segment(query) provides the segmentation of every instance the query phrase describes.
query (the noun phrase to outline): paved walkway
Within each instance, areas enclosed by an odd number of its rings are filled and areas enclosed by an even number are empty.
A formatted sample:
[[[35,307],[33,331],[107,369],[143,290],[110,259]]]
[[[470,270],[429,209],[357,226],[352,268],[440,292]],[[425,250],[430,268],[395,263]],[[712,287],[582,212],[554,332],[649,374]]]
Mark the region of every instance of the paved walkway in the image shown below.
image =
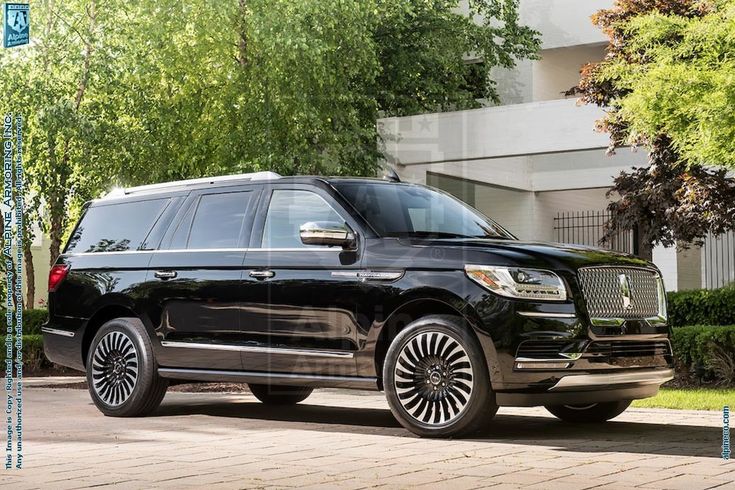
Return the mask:
[[[156,415],[141,419],[116,419],[103,417],[93,406],[85,390],[29,387],[25,394],[25,469],[18,472],[0,472],[0,487],[17,489],[34,488],[72,489],[115,485],[121,488],[186,488],[321,487],[347,489],[371,487],[403,488],[414,486],[458,490],[466,488],[603,489],[676,489],[735,488],[735,463],[720,460],[721,420],[718,412],[704,412],[632,409],[605,426],[577,426],[561,423],[539,408],[500,409],[491,434],[470,440],[431,440],[417,438],[397,425],[380,393],[321,390],[297,407],[275,408],[262,406],[249,394],[205,394],[169,393]]]

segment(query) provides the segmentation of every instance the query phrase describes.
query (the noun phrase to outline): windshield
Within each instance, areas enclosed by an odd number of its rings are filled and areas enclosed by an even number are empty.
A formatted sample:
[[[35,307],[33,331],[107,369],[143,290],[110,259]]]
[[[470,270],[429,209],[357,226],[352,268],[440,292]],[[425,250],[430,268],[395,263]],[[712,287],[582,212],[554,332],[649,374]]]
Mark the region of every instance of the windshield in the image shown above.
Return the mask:
[[[462,202],[444,193],[419,185],[382,182],[337,182],[332,184],[354,207],[379,235],[387,237],[448,238],[493,238],[510,239],[515,238],[500,226]]]

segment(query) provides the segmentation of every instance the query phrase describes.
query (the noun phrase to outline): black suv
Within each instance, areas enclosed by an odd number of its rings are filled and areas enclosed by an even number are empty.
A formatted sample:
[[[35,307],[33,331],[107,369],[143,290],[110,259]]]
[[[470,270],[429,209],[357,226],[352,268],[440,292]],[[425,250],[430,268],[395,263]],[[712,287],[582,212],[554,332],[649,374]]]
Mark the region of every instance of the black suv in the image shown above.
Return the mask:
[[[262,173],[175,182],[123,190],[87,204],[81,218],[49,276],[49,322],[43,327],[46,356],[56,363],[86,371],[92,400],[106,416],[146,415],[159,405],[170,383],[184,380],[246,382],[259,400],[272,404],[294,404],[306,399],[316,386],[384,390],[393,415],[408,429],[422,436],[449,436],[474,432],[491,420],[498,406],[544,406],[563,421],[601,422],[619,415],[634,399],[652,396],[673,375],[664,289],[659,271],[651,263],[626,255],[576,246],[521,242],[497,224],[449,195],[425,186],[374,179],[302,177]]]

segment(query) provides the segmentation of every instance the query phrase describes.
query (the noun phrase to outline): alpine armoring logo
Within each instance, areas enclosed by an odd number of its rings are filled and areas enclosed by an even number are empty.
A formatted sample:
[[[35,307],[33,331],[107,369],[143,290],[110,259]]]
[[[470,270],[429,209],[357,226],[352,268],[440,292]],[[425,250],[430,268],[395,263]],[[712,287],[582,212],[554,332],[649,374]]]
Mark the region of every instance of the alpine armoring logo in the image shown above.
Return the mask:
[[[28,44],[29,42],[29,29],[30,25],[29,8],[29,4],[11,3],[5,3],[3,6],[3,47],[8,48]]]

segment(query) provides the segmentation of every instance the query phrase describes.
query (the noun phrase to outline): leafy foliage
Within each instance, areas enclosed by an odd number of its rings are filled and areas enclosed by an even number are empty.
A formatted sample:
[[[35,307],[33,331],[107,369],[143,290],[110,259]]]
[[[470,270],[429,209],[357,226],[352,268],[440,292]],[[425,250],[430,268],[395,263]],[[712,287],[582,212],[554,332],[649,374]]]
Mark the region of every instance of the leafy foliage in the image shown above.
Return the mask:
[[[705,377],[712,377],[719,382],[730,383],[735,382],[735,326],[706,326],[687,326],[674,329],[671,337],[677,370],[683,373],[699,370],[705,370]]]
[[[41,334],[41,327],[48,319],[48,310],[39,308],[40,309],[29,309],[23,311],[23,334],[28,335]]]
[[[607,195],[616,194],[621,198],[609,204],[612,217],[607,224],[606,239],[615,235],[616,230],[627,230],[637,228],[640,242],[647,245],[657,243],[667,246],[673,246],[679,242],[701,245],[708,233],[719,234],[735,227],[735,180],[728,178],[724,169],[710,169],[695,165],[687,168],[674,164],[657,164],[644,168],[635,168],[630,172],[624,172],[614,179],[614,187]]]
[[[735,285],[723,288],[711,290],[702,289],[686,291],[672,292],[667,293],[668,305],[669,324],[675,327],[690,325],[735,325],[735,310],[733,306],[735,302]]]
[[[592,21],[609,36],[608,54],[604,60],[584,67],[579,85],[572,90],[582,95],[582,101],[605,107],[607,115],[598,122],[598,129],[610,133],[610,152],[623,145],[644,145],[650,154],[650,168],[620,173],[611,192],[621,198],[609,206],[614,216],[603,240],[608,240],[622,230],[637,229],[639,254],[650,259],[654,244],[687,246],[689,242],[699,243],[708,232],[719,233],[735,227],[734,212],[735,183],[721,171],[705,169],[705,165],[731,165],[723,153],[733,156],[735,124],[730,108],[735,100],[732,81],[735,71],[727,53],[732,53],[735,25],[732,21],[735,3],[731,0],[617,0],[614,8],[597,12]],[[714,150],[717,141],[726,141],[730,149]]]
[[[512,66],[517,58],[534,56],[539,44],[536,32],[518,23],[518,0],[469,0],[471,18],[459,11],[460,0],[244,0],[226,2],[210,0],[141,0],[34,0],[34,36],[30,46],[0,52],[0,87],[9,110],[26,114],[26,151],[31,211],[50,238],[51,261],[55,260],[83,202],[99,196],[115,185],[131,185],[236,172],[270,170],[286,173],[375,175],[381,154],[376,123],[377,117],[477,107],[479,98],[497,98],[488,74],[493,66]],[[466,63],[469,55],[483,62],[478,64]]]

